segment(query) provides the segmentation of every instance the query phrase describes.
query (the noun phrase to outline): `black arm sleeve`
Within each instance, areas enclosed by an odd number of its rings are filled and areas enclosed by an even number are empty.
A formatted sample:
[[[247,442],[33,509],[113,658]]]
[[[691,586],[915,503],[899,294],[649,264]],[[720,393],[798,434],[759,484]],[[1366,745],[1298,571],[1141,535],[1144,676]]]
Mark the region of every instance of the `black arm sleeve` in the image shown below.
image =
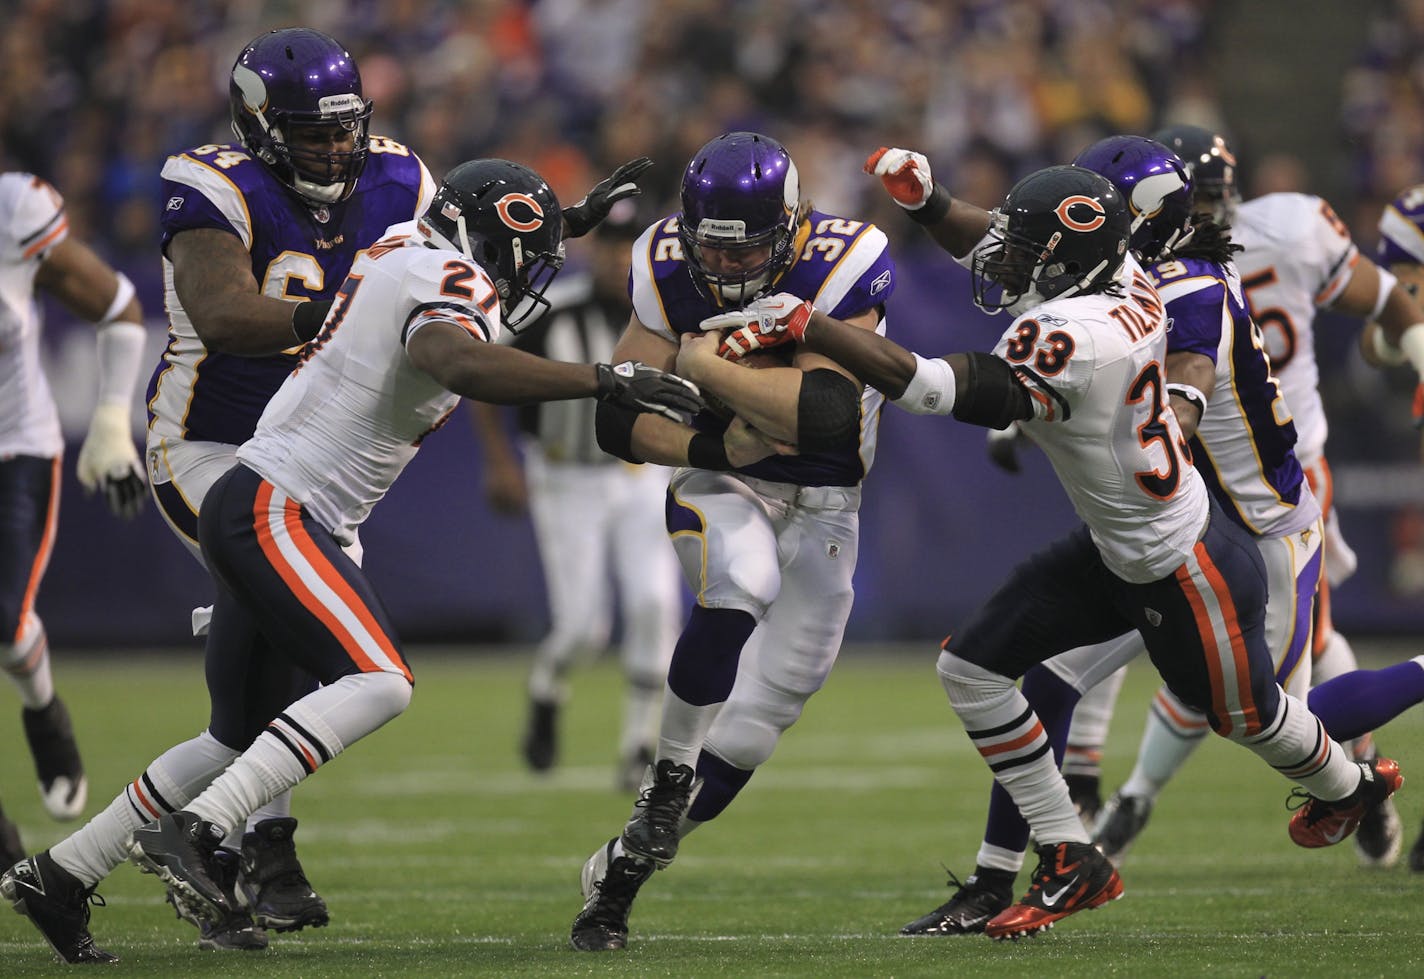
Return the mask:
[[[1034,416],[1031,396],[1014,368],[1001,358],[984,352],[966,353],[967,363],[966,381],[958,387],[952,414],[958,421],[1002,430],[1016,420],[1029,419]]]
[[[635,456],[631,444],[634,424],[641,413],[632,409],[600,401],[596,406],[595,424],[596,438],[601,450],[616,457],[635,464],[641,464],[645,461]]]
[[[829,451],[858,438],[860,423],[860,400],[856,383],[838,372],[827,368],[820,368],[806,373],[802,378],[797,410],[797,443],[799,448],[808,451]]]

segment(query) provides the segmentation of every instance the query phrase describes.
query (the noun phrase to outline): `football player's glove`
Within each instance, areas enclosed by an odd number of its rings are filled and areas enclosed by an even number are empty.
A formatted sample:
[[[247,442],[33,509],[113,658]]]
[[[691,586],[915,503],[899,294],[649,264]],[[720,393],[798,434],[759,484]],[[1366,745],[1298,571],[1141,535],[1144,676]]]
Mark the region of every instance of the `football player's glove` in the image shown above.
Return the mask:
[[[907,210],[919,210],[928,202],[935,188],[929,162],[926,156],[914,151],[898,148],[880,147],[867,159],[863,169],[868,174],[879,176],[885,189],[899,205]]]
[[[620,165],[612,175],[595,185],[580,201],[563,209],[562,213],[567,229],[565,238],[578,238],[587,233],[608,217],[613,205],[620,200],[638,195],[642,192],[635,181],[653,162],[649,157],[640,157]]]
[[[804,342],[806,329],[814,309],[812,302],[788,293],[780,293],[758,299],[742,309],[707,318],[698,325],[701,330],[728,330],[719,346],[718,356],[734,362],[749,354],[788,342]]]
[[[702,409],[704,405],[697,386],[680,377],[634,361],[627,361],[616,365],[601,363],[596,365],[598,380],[598,400],[636,411],[659,414],[679,423]]]
[[[102,491],[109,508],[117,517],[132,518],[142,510],[146,493],[143,468],[132,438],[129,420],[130,412],[128,405],[115,402],[104,402],[97,405],[92,416],[90,426],[77,460],[77,477],[87,492]]]
[[[986,439],[986,450],[989,458],[997,467],[1007,472],[1017,474],[1021,468],[1018,456],[1018,449],[1022,436],[1019,424],[1012,424],[1004,429],[988,429]]]

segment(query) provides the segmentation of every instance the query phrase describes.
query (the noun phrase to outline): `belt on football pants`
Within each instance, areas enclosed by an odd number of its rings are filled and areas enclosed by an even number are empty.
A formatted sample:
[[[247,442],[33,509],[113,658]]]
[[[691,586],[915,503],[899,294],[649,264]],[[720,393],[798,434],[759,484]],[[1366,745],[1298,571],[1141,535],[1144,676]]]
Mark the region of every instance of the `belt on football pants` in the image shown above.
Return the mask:
[[[861,486],[807,486],[773,481],[737,474],[738,478],[764,497],[778,500],[803,509],[848,510],[858,510],[861,497]]]

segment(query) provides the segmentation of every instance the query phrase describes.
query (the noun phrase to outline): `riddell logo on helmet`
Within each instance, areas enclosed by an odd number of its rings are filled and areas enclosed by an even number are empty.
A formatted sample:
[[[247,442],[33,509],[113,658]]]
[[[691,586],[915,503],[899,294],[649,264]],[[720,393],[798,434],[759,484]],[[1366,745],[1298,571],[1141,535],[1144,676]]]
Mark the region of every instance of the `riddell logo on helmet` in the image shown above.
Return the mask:
[[[515,231],[530,232],[542,226],[544,222],[544,213],[540,204],[532,197],[524,193],[512,192],[505,195],[495,203],[495,209],[503,223]],[[531,213],[531,217],[523,219],[516,216],[513,209],[516,204],[524,206]]]
[[[1090,232],[1104,225],[1106,212],[1102,204],[1092,198],[1082,195],[1075,195],[1064,199],[1055,209],[1055,213],[1065,226],[1077,232]],[[1075,206],[1082,217],[1075,217],[1072,212]],[[1082,208],[1087,208],[1089,213],[1085,215]]]

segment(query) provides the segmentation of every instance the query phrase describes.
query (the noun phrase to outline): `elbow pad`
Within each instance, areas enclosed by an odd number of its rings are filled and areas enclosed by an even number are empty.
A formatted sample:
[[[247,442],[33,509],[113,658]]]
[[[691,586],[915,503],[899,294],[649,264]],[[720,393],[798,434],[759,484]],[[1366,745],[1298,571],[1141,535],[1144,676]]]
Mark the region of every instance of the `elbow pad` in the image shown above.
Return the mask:
[[[984,352],[970,352],[965,355],[967,359],[966,382],[958,387],[952,414],[958,421],[1002,430],[1016,420],[1032,418],[1034,413],[1029,393],[1012,367],[1001,358]]]
[[[860,397],[855,383],[837,371],[823,368],[807,372],[802,378],[797,410],[797,443],[800,449],[811,452],[832,450],[858,438],[860,425]]]
[[[643,460],[635,456],[632,446],[633,427],[641,413],[635,410],[606,402],[601,401],[597,403],[595,418],[595,431],[598,444],[604,452],[631,463],[642,464]]]

